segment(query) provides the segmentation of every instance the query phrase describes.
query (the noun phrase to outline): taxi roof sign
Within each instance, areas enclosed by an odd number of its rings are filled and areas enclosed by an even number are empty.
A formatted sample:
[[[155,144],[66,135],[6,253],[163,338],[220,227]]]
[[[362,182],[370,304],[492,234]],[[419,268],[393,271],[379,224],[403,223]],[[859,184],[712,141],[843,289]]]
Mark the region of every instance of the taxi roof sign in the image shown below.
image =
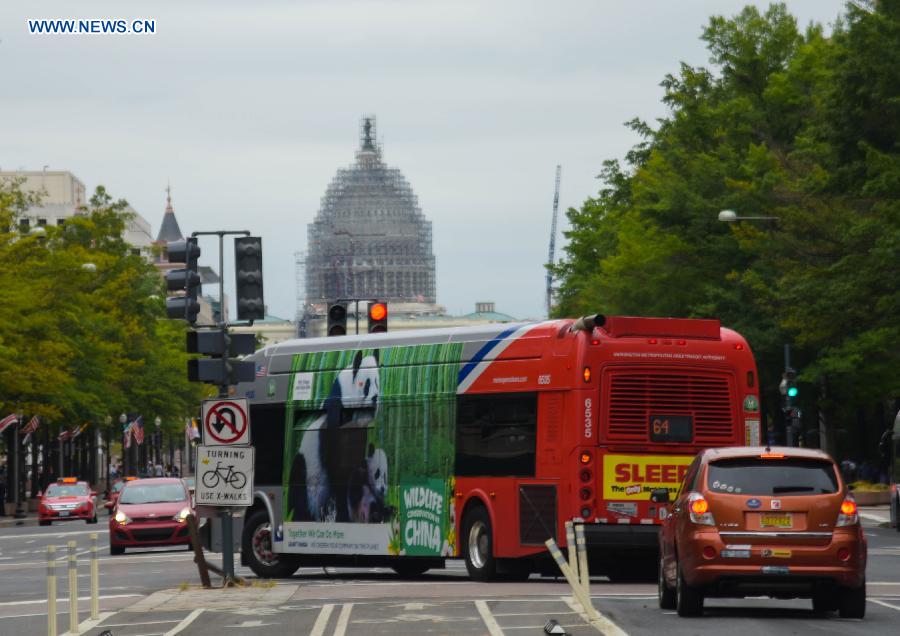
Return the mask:
[[[63,478],[59,478],[58,483],[64,483],[68,484],[75,483],[78,481],[76,477],[61,477]]]

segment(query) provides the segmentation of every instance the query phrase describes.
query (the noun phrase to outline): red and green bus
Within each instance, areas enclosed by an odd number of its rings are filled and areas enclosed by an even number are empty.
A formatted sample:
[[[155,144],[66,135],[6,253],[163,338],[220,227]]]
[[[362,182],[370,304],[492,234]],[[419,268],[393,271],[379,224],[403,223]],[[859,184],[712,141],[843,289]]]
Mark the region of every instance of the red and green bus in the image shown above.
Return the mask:
[[[692,457],[702,448],[761,443],[757,372],[747,341],[715,320],[596,316],[576,319],[295,340],[266,347],[248,358],[256,362],[256,381],[236,386],[238,397],[249,397],[253,443],[256,448],[255,499],[246,512],[242,535],[242,561],[261,577],[288,576],[302,566],[390,567],[407,576],[443,566],[446,558],[463,558],[474,580],[523,575],[546,567],[544,541],[551,537],[564,546],[566,520],[584,524],[592,565],[614,576],[625,558],[656,553],[658,524],[667,511],[649,498],[654,488],[676,490]]]

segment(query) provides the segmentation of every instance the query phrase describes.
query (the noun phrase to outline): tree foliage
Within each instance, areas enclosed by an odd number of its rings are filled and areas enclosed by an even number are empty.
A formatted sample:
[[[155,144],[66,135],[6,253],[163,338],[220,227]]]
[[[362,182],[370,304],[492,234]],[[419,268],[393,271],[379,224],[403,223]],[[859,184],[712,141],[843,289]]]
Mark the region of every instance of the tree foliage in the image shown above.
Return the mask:
[[[557,315],[594,312],[719,318],[747,336],[756,354],[774,413],[782,363],[782,343],[792,343],[801,380],[809,383],[805,395],[837,420],[845,419],[867,404],[900,396],[900,160],[900,0],[882,0],[874,4],[849,4],[829,36],[816,24],[801,32],[783,4],[771,5],[764,13],[750,5],[734,18],[712,17],[701,35],[710,53],[710,68],[685,65],[662,81],[668,113],[655,128],[636,120],[627,124],[644,138],[627,154],[625,165],[608,160],[600,176],[604,185],[597,197],[568,212],[571,227],[565,259],[554,269],[559,282]],[[725,208],[744,216],[776,216],[777,222],[720,223],[716,217]]]
[[[39,414],[50,426],[67,428],[90,421],[103,426],[109,415],[118,427],[118,413],[142,413],[147,422],[159,415],[169,430],[180,431],[185,416],[194,413],[203,389],[186,381],[183,323],[164,319],[164,284],[156,269],[142,257],[134,253],[122,237],[127,222],[126,201],[113,199],[102,186],[97,188],[88,206],[61,226],[43,226],[40,231],[26,231],[17,225],[17,219],[38,199],[22,192],[17,181],[0,182],[0,309],[0,413],[20,412],[29,416]]]

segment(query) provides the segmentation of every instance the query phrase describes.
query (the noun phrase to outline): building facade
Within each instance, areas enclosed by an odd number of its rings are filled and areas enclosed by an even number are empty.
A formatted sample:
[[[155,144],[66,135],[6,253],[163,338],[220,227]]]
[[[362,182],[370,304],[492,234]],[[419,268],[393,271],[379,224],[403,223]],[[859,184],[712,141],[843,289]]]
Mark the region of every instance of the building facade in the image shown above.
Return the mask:
[[[0,180],[19,180],[22,191],[39,195],[41,199],[40,205],[30,207],[19,220],[20,225],[29,227],[60,226],[73,216],[85,213],[88,205],[85,185],[70,171],[0,171]],[[131,215],[126,225],[123,238],[137,253],[149,259],[151,254],[152,236],[150,223],[129,205],[124,210]]]

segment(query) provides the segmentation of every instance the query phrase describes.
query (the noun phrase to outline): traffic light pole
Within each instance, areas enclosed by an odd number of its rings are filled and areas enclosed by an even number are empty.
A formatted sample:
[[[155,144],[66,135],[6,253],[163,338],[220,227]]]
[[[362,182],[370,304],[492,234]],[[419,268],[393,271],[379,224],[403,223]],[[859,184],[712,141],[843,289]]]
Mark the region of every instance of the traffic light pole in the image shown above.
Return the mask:
[[[224,279],[224,236],[229,235],[237,235],[250,236],[250,231],[214,231],[212,232],[193,232],[191,236],[214,235],[219,236],[219,307],[218,318],[215,322],[215,328],[220,329],[223,341],[223,352],[222,359],[223,371],[222,375],[223,383],[219,385],[219,398],[228,398],[228,381],[229,375],[227,371],[228,360],[227,331],[228,324],[225,318]],[[226,585],[231,585],[235,579],[233,552],[233,524],[231,507],[220,507],[219,514],[222,524],[222,567]],[[252,325],[253,319],[248,323]]]
[[[794,386],[795,372],[791,365],[791,359],[790,344],[784,344],[784,361],[785,367],[784,371],[785,385],[785,405],[783,411],[785,415],[784,419],[786,436],[786,445],[792,447],[800,440],[795,440],[795,436],[799,433],[799,418],[794,416],[800,411],[796,411],[793,407],[794,399],[794,394],[792,390]]]

